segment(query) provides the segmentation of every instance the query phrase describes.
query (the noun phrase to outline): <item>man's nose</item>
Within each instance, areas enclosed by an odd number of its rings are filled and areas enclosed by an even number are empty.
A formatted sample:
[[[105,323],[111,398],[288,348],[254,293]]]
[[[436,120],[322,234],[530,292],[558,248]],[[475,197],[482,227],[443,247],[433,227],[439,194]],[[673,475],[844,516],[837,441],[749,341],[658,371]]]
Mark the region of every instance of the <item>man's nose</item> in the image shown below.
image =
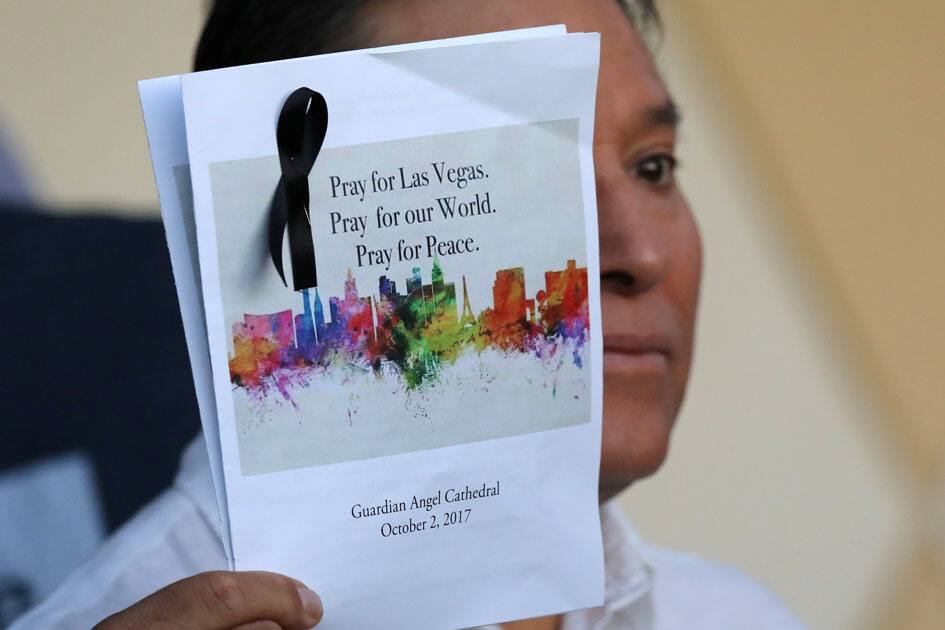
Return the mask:
[[[666,212],[661,212],[657,195],[647,189],[644,182],[634,180],[634,176],[625,172],[622,167],[601,169],[599,164],[597,182],[602,290],[629,295],[636,295],[647,292],[659,284],[667,270],[669,257],[667,232],[670,218]]]

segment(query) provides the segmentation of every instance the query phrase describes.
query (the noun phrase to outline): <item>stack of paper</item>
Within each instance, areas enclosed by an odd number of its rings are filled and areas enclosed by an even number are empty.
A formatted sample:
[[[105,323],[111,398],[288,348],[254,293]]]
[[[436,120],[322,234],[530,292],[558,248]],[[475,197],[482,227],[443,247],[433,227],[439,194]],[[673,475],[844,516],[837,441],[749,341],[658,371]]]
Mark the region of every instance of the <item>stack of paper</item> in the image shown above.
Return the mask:
[[[600,37],[549,27],[277,62],[143,81],[140,93],[221,519],[221,535],[232,568],[272,570],[301,580],[320,593],[326,608],[324,628],[458,628],[538,616],[601,604],[603,571],[597,499],[602,397],[598,251],[592,144]],[[271,216],[285,170],[277,142],[277,124],[288,96],[303,86],[323,96],[328,109],[327,133],[308,180],[306,209],[317,265],[317,286],[294,291],[288,240],[282,253],[289,286],[283,283],[269,250]]]

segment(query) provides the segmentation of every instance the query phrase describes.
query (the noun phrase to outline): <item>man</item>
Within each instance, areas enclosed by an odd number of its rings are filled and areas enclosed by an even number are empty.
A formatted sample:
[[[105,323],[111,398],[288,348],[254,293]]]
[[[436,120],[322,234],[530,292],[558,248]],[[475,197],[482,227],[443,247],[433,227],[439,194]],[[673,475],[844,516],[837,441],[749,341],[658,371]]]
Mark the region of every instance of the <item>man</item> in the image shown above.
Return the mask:
[[[627,8],[614,0],[270,0],[255,3],[218,0],[197,52],[197,70],[356,47],[374,46],[565,22],[570,31],[600,32],[603,38],[595,138],[595,164],[599,212],[604,348],[604,417],[600,491],[601,503],[658,469],[666,456],[670,433],[684,395],[689,370],[701,268],[701,245],[697,227],[674,177],[677,112],[637,28],[655,15],[651,2],[640,1]],[[204,572],[225,567],[205,456],[199,444],[191,447],[176,485],[112,540],[95,560],[20,627],[85,627],[120,609],[97,627],[106,630],[126,628],[302,628],[314,625],[332,609],[305,586],[287,577],[264,573]],[[799,625],[762,589],[736,573],[693,558],[647,547],[622,523],[613,506],[602,508],[607,576],[604,606],[556,617],[504,624],[504,628],[564,629],[621,628],[672,629],[795,628]]]

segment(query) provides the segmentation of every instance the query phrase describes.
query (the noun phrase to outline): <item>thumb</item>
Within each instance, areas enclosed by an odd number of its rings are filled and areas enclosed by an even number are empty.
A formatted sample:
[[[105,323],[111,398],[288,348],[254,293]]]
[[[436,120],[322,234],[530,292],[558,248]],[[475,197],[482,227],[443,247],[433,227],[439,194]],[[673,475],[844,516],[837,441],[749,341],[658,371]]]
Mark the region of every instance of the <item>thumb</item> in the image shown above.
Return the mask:
[[[301,583],[281,575],[265,572],[238,572],[216,571],[196,575],[169,585],[101,622],[94,630],[120,630],[145,627],[157,630],[176,630],[183,627],[199,630],[226,630],[255,622],[271,622],[286,630],[299,630],[311,628],[321,620],[323,612],[320,597]]]

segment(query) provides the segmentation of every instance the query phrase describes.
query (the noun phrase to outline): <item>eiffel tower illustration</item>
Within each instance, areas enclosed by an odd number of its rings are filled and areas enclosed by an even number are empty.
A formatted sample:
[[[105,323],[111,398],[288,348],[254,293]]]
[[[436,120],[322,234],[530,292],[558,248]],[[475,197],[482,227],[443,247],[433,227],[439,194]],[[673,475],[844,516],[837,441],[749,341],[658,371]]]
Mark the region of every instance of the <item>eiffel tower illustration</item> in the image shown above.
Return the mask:
[[[463,276],[463,306],[460,324],[463,327],[471,327],[476,325],[477,321],[472,311],[470,304],[465,276]]]

